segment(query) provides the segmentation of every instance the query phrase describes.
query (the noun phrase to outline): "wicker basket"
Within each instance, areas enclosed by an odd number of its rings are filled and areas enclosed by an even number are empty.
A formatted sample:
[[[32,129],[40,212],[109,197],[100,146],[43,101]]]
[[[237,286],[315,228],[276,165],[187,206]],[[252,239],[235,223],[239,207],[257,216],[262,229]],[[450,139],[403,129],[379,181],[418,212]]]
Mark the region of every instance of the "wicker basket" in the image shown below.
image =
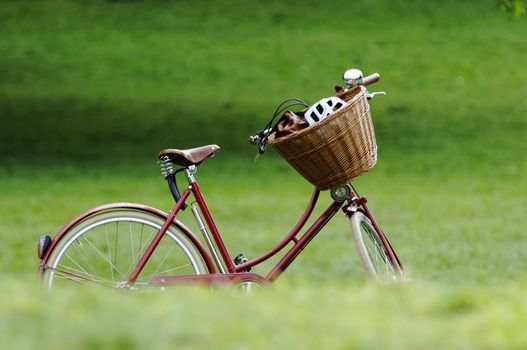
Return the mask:
[[[346,99],[348,103],[336,112],[320,122],[300,131],[277,139],[271,134],[268,139],[268,143],[305,178],[319,189],[324,190],[336,187],[354,179],[365,173],[375,165],[377,158],[377,147],[371,117],[370,110],[365,93],[365,89],[361,87],[349,92]]]

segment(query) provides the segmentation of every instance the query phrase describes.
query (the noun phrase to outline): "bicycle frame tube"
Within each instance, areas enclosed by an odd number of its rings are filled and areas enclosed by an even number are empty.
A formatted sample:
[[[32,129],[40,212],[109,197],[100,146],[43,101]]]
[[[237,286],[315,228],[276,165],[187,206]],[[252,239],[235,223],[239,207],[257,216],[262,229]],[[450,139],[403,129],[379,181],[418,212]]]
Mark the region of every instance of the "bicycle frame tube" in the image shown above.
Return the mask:
[[[199,186],[196,182],[191,182],[192,191],[209,227],[214,240],[228,269],[229,273],[243,273],[249,268],[265,261],[279,252],[290,242],[294,242],[294,245],[268,274],[265,278],[266,280],[273,281],[283,272],[335,214],[343,204],[335,201],[328,207],[304,234],[299,240],[296,236],[303,227],[311,215],[318,199],[320,191],[315,189],[307,207],[299,221],[280,243],[263,255],[243,264],[236,266],[233,262],[223,241],[205,201],[201,193]]]
[[[367,200],[365,196],[358,197],[352,192],[348,199],[349,204],[344,207],[343,210],[350,219],[354,213],[360,208],[364,214],[369,219],[378,235],[385,251],[392,264],[395,268],[398,273],[403,274],[403,269],[402,265],[393,248],[381,229],[370,210],[367,204]]]
[[[192,192],[208,226],[211,232],[213,238],[219,250],[224,262],[227,269],[230,273],[236,272],[235,266],[222,239],[218,229],[202,194],[199,187],[198,183],[194,181],[190,183]]]
[[[180,199],[170,213],[162,227],[156,235],[143,256],[128,279],[129,284],[134,283],[145,265],[162,238],[189,196],[192,193],[208,227],[229,274],[247,274],[248,269],[268,259],[284,249],[286,245],[293,241],[293,245],[267,275],[264,280],[274,281],[294,260],[309,243],[336,213],[342,205],[342,202],[333,201],[329,206],[306,231],[300,238],[296,237],[311,215],[318,200],[320,191],[317,189],[314,190],[307,207],[298,222],[282,241],[266,253],[250,261],[236,266],[233,261],[222,239],[218,229],[197,182],[193,178],[189,178],[190,185],[183,193]],[[171,280],[178,279],[175,275]]]
[[[379,236],[388,256],[391,261],[393,266],[396,268],[397,272],[402,273],[402,266],[399,259],[396,254],[388,240],[387,240],[385,235],[373,216],[366,203],[367,201],[365,197],[361,197],[357,202],[363,208],[364,212],[369,219],[373,225]]]
[[[295,244],[268,274],[266,280],[273,281],[280,276],[280,275],[294,260],[309,243],[327,223],[336,213],[343,204],[335,201],[325,210],[315,222]]]
[[[181,196],[180,200],[176,204],[172,211],[170,213],[165,222],[149,246],[131,274],[128,279],[128,283],[133,284],[137,279],[140,273],[148,261],[154,251],[158,245],[164,235],[170,226],[173,222],[176,216],[179,211],[183,206],[191,191],[188,187]]]
[[[303,227],[311,215],[316,204],[317,203],[320,191],[315,188],[312,195],[307,207],[298,222],[293,228],[290,233],[285,236],[283,240],[270,250],[266,253],[260,256],[245,263],[236,266],[236,271],[241,272],[246,271],[252,267],[270,258],[283,249],[286,245],[292,241],[296,244],[299,240],[295,237]]]

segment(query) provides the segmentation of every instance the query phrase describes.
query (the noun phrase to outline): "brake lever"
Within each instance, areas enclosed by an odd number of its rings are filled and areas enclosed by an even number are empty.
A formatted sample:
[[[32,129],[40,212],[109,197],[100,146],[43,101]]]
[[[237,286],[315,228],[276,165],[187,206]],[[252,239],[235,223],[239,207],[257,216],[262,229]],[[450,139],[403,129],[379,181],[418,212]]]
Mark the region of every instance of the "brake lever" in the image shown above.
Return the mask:
[[[264,153],[265,151],[267,138],[270,134],[272,132],[272,128],[268,128],[263,130],[258,133],[259,139],[257,143],[258,149],[258,154],[260,155]]]
[[[265,138],[270,134],[272,130],[271,128],[267,128],[267,129],[262,130],[257,133],[254,135],[250,136],[248,141],[249,141],[250,144],[255,145],[257,144]]]
[[[366,94],[367,99],[369,100],[373,99],[376,95],[386,95],[386,92],[382,91],[370,93],[366,90],[365,94]]]
[[[258,150],[255,156],[254,160],[255,162],[259,160],[260,156],[264,154],[266,146],[266,141],[265,143],[263,139],[259,139],[255,144],[257,145]]]
[[[250,136],[248,140],[250,144],[255,145],[257,146],[258,150],[257,155],[256,153],[255,161],[257,161],[260,156],[261,155],[265,152],[266,144],[266,139],[272,131],[272,128],[268,128],[261,130],[254,135]]]

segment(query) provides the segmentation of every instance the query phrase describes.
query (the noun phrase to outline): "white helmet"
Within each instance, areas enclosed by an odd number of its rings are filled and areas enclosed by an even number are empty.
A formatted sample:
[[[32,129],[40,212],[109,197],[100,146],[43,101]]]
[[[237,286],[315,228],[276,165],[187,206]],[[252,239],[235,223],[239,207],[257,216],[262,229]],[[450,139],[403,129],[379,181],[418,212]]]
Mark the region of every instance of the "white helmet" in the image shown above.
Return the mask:
[[[304,115],[306,120],[310,126],[317,122],[322,120],[346,104],[346,102],[341,99],[337,97],[331,97],[322,99],[313,105],[306,111]]]

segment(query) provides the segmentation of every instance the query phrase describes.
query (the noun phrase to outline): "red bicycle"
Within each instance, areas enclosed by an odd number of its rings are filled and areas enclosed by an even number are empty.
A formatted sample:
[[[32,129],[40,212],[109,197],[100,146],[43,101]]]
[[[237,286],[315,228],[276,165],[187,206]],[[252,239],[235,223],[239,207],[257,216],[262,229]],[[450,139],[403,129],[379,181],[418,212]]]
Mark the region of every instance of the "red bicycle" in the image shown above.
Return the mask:
[[[277,279],[330,220],[341,210],[349,219],[353,239],[367,273],[380,281],[390,281],[403,277],[403,268],[394,250],[368,208],[366,198],[358,195],[350,182],[332,188],[330,192],[332,199],[329,205],[303,234],[300,233],[313,212],[321,191],[315,188],[304,212],[296,224],[275,247],[262,255],[249,260],[242,255],[234,257],[229,253],[198,184],[195,175],[201,164],[221,149],[216,144],[190,149],[164,149],[159,154],[161,167],[175,202],[173,209],[168,213],[145,205],[126,203],[117,203],[100,206],[83,213],[63,227],[54,237],[41,236],[38,243],[39,275],[48,289],[63,283],[97,284],[115,288],[136,289],[146,286],[162,286],[193,283],[204,284],[229,283],[249,289],[253,284],[264,285]],[[199,239],[190,229],[177,219],[178,214],[189,205],[204,239]],[[252,274],[250,269],[274,256],[280,252],[286,253],[266,275]],[[188,184],[181,194],[175,178],[178,173],[184,173]],[[363,85],[378,81],[379,75],[373,75],[363,79]],[[258,133],[253,139],[259,139]]]

